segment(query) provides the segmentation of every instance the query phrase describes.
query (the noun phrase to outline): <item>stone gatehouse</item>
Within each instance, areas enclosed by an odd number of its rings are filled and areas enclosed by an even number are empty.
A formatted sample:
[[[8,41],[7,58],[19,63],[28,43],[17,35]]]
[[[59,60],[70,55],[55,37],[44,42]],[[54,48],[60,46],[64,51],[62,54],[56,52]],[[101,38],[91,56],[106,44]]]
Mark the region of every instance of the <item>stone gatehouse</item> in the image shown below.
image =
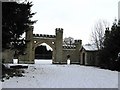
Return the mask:
[[[53,50],[52,55],[52,63],[55,64],[66,64],[67,62],[68,56],[67,58],[68,54],[70,56],[69,60],[70,58],[70,63],[73,64],[83,64],[82,56],[81,53],[82,53],[80,49],[82,48],[82,40],[75,40],[73,45],[67,46],[69,45],[63,45],[63,29],[61,28],[56,28],[55,31],[56,34],[54,35],[38,34],[33,34],[33,27],[32,25],[29,29],[29,30],[26,31],[26,37],[25,35],[26,41],[26,49],[24,53],[25,53],[24,55],[20,55],[18,59],[19,59],[19,63],[34,63],[35,55],[35,50],[40,44],[45,43],[50,46]],[[4,55],[3,57],[5,57]],[[87,60],[86,61],[87,63]]]
[[[53,50],[52,57],[52,63],[55,64],[66,64],[67,62],[67,55],[71,55],[70,56],[71,63],[80,63],[80,55],[79,50],[82,44],[82,41],[80,40],[75,40],[75,44],[71,46],[67,46],[63,45],[63,29],[61,28],[56,28],[55,31],[56,34],[54,35],[38,34],[33,34],[33,27],[31,27],[30,30],[27,31],[26,34],[27,47],[25,51],[26,54],[23,57],[22,55],[19,61],[22,63],[34,63],[35,55],[35,50],[40,44],[45,43],[50,46]]]

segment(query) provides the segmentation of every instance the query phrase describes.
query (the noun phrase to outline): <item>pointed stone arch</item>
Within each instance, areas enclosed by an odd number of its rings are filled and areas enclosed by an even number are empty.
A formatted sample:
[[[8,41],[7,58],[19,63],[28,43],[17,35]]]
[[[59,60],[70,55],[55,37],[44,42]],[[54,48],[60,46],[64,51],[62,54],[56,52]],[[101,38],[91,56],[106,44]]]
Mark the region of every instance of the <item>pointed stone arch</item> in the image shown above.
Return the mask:
[[[51,47],[53,51],[52,52],[52,60],[54,63],[55,59],[55,46],[52,42],[54,41],[52,40],[53,41],[43,40],[45,41],[40,40],[40,41],[37,42],[36,40],[36,44],[35,42],[33,47],[34,49],[33,48],[34,52],[33,50],[34,54],[33,57],[35,60],[35,49],[40,45],[43,43],[44,43]]]
[[[52,63],[55,64],[66,64],[67,62],[67,56],[69,53],[70,57],[71,62],[70,63],[80,64],[81,60],[81,56],[80,52],[81,53],[79,49],[82,47],[82,40],[78,39],[80,40],[75,40],[75,42],[73,46],[64,46],[63,43],[63,29],[61,28],[56,28],[55,33],[57,34],[53,35],[37,34],[33,34],[33,27],[30,27],[29,30],[26,31],[26,49],[23,56],[20,57],[21,63],[34,63],[35,55],[35,48],[39,46],[40,44],[45,43],[50,46],[53,50]]]
[[[63,53],[63,47],[62,49],[63,41],[63,29],[61,28],[56,28],[56,35],[52,35],[40,34],[33,34],[33,27],[30,27],[29,30],[26,31],[26,43],[27,41],[26,46],[25,54],[24,63],[34,63],[35,55],[35,48],[42,43],[45,43],[49,45],[53,50],[53,63],[61,63],[62,61],[63,55],[62,51]]]
[[[45,41],[40,40],[42,41],[37,41],[39,42],[35,41],[38,43],[34,43],[34,49],[40,45],[40,44],[45,43],[50,46],[53,50],[55,50],[55,46],[52,42],[56,43],[53,41],[49,41],[43,40]]]

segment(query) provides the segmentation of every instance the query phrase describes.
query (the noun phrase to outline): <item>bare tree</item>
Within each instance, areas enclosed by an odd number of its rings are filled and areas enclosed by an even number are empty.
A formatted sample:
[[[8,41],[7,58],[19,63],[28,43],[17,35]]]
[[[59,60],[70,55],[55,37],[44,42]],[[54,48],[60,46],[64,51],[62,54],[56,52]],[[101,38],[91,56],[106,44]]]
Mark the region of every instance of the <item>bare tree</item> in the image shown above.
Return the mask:
[[[66,39],[65,37],[63,43],[66,45],[70,45],[71,46],[74,42],[74,38],[70,37],[66,37]]]
[[[109,23],[105,20],[98,20],[98,22],[96,22],[95,26],[94,24],[94,28],[92,32],[92,38],[91,36],[92,42],[98,49],[99,50],[103,47],[103,43],[104,39],[105,29],[109,27]]]

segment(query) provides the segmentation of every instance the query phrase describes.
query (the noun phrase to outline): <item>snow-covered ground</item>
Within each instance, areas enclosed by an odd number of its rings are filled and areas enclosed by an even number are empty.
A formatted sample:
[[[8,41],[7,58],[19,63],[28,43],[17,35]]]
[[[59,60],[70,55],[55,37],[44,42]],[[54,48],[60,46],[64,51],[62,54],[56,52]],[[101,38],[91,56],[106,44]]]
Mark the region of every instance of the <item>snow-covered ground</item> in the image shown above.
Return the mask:
[[[42,62],[41,64],[39,61],[34,61],[37,63],[33,64],[29,64],[28,66],[30,67],[27,69],[25,69],[24,77],[15,77],[8,79],[10,80],[4,80],[6,81],[2,82],[2,87],[5,88],[118,88],[118,72],[116,71],[105,70],[92,67],[87,66],[75,65],[55,65],[51,64],[51,61],[47,62],[47,64]]]

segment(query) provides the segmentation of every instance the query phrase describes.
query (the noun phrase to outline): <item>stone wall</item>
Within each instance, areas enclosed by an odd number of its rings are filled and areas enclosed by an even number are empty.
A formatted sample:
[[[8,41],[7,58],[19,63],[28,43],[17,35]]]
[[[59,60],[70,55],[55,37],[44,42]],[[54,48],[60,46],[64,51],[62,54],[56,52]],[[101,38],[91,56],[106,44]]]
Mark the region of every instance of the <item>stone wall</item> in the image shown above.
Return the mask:
[[[95,52],[87,52],[87,65],[95,65]]]
[[[7,49],[3,51],[2,54],[2,61],[5,63],[13,63],[14,53],[14,51],[9,49]]]
[[[63,64],[66,64],[67,62],[67,55],[70,55],[70,63],[73,64],[80,64],[81,62],[81,54],[80,49],[82,46],[82,40],[75,40],[74,44],[71,46],[72,45],[63,46],[63,29],[61,28],[56,28],[56,35],[52,35],[38,34],[33,34],[33,28],[32,26],[28,28],[30,30],[26,31],[26,44],[27,42],[26,47],[25,53],[24,55],[20,55],[18,59],[19,59],[19,63],[34,63],[35,52],[35,48],[41,44],[41,43],[45,43],[49,45],[53,50],[53,57],[52,55],[53,63]],[[6,51],[3,54],[3,58],[5,62],[11,62],[13,59],[13,51],[8,51],[10,50]]]
[[[76,57],[76,49],[63,49],[63,59],[62,63],[67,63],[67,58],[68,60],[67,55],[70,55],[70,63],[78,63],[76,62],[79,58]]]
[[[81,52],[80,50],[81,62],[80,64],[89,65],[93,66],[91,65],[97,65],[98,63],[97,59],[98,60],[97,56],[98,58],[97,53],[97,51],[88,51],[82,50]],[[84,61],[83,58],[83,54],[85,54]],[[83,64],[83,62],[84,62],[84,63]]]

